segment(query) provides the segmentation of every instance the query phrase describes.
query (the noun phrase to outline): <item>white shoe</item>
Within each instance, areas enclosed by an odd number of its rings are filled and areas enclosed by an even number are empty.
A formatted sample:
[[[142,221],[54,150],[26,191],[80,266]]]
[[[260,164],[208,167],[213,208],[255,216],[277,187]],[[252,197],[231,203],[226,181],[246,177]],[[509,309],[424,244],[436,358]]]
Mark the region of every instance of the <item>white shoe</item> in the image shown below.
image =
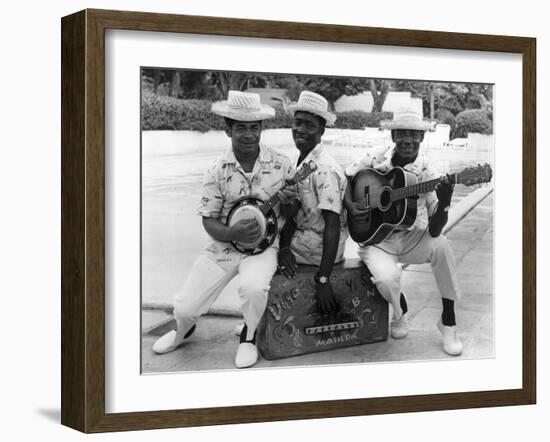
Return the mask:
[[[405,338],[408,334],[408,314],[406,313],[401,315],[399,319],[391,322],[390,327],[390,333],[393,339],[401,339]]]
[[[177,331],[173,330],[165,334],[156,341],[152,348],[153,351],[158,354],[164,354],[172,351],[179,347],[184,341],[194,333],[196,326],[197,325],[193,325],[184,336],[183,338],[177,338]]]
[[[160,354],[164,354],[175,350],[178,346],[182,344],[183,340],[180,340],[180,342],[176,342],[176,337],[177,333],[176,330],[172,330],[161,337],[155,342],[152,348],[155,353]]]
[[[442,324],[441,319],[437,325],[443,337],[443,348],[446,353],[452,356],[458,356],[462,354],[463,349],[463,345],[456,333],[456,326],[446,326]]]
[[[239,345],[235,360],[235,364],[237,368],[246,368],[252,366],[257,362],[258,358],[258,353],[256,345],[252,343],[248,342],[244,342]]]

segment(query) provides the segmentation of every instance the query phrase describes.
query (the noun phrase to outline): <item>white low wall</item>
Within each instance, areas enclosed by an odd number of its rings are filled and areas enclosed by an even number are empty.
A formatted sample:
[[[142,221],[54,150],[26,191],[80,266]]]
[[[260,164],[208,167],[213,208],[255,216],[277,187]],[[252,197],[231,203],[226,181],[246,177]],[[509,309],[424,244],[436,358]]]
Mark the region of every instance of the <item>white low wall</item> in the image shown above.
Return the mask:
[[[142,152],[145,157],[156,155],[169,155],[181,153],[182,151],[190,153],[200,151],[217,151],[222,150],[228,147],[230,142],[228,137],[224,131],[211,131],[204,133],[183,130],[179,131],[170,131],[142,131]],[[291,130],[286,128],[281,129],[267,129],[262,132],[262,143],[275,147],[280,147],[288,145],[293,145]]]
[[[155,155],[172,155],[184,152],[190,153],[201,152],[220,152],[229,146],[229,140],[224,131],[211,131],[204,133],[193,131],[142,131],[142,153],[145,158]],[[368,128],[361,130],[327,128],[322,141],[327,145],[350,147],[375,147],[391,143],[390,131],[373,128]],[[290,128],[264,130],[262,134],[262,143],[275,148],[290,148],[294,146]],[[492,152],[494,147],[494,135],[475,134],[470,133],[465,144],[460,150]],[[446,138],[437,132],[428,132],[422,144],[423,148],[432,149],[448,149]]]
[[[193,131],[142,131],[142,153],[144,157],[179,154],[183,152],[187,153],[221,151],[229,146],[230,141],[224,131],[211,131],[204,133]],[[330,145],[338,145],[351,146],[355,144],[362,146],[369,140],[376,143],[382,138],[389,139],[389,132],[374,130],[360,130],[327,128],[323,137],[323,142]],[[267,129],[262,132],[262,143],[277,149],[294,147],[291,131],[288,127],[278,129]]]
[[[468,143],[468,149],[472,150],[481,151],[493,151],[494,145],[494,135],[490,135],[475,133],[468,133],[467,137]]]

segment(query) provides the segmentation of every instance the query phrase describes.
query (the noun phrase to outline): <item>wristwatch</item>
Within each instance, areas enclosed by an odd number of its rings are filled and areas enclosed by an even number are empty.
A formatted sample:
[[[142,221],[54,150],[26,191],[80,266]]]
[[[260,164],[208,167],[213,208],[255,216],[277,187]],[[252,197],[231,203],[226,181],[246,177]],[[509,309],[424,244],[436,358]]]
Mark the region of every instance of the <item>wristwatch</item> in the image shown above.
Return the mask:
[[[315,283],[323,285],[328,283],[329,281],[329,277],[327,276],[320,276],[319,274],[315,274],[314,279]]]

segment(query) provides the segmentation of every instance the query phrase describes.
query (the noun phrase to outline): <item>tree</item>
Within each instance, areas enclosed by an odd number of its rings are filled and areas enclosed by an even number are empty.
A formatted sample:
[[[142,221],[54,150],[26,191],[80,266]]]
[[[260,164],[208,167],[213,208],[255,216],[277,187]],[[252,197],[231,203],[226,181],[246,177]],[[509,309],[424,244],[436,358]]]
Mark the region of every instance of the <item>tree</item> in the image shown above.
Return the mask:
[[[181,87],[180,92],[181,98],[188,99],[204,99],[212,101],[216,101],[222,99],[221,91],[215,85],[216,80],[213,76],[213,73],[209,71],[189,70],[180,71],[181,79]]]
[[[172,97],[178,97],[180,88],[180,74],[178,70],[173,70],[171,73],[171,79],[170,83],[169,96]]]
[[[462,83],[437,83],[436,87],[438,91],[440,99],[440,106],[451,111],[455,115],[465,110],[472,109],[481,109],[485,110],[490,108],[492,113],[492,86],[484,84]]]
[[[158,91],[158,87],[160,83],[161,79],[161,71],[157,69],[155,69],[154,72],[154,83],[153,92],[156,94]]]
[[[244,73],[238,72],[222,71],[214,72],[214,76],[216,80],[216,85],[220,91],[223,97],[227,97],[229,90],[233,90],[244,91],[251,76],[251,74]]]
[[[261,87],[285,89],[288,100],[294,102],[298,100],[299,95],[306,87],[303,81],[305,77],[298,75],[276,74],[266,74],[266,75],[254,77],[252,85],[255,87]]]
[[[389,80],[372,79],[368,79],[368,89],[371,93],[373,100],[373,105],[372,112],[382,112],[382,109],[385,102],[388,94],[391,88],[391,84]]]
[[[411,91],[412,97],[422,98],[424,115],[429,115],[429,119],[434,119],[437,113],[444,110],[449,112],[454,116],[467,109],[482,109],[487,110],[489,114],[492,114],[492,86],[483,84],[461,83],[436,82],[404,80],[396,80],[393,85],[396,91]]]
[[[164,73],[161,69],[147,69],[143,68],[141,72],[142,78],[142,84],[149,90],[156,94],[158,93],[158,88],[162,81]]]
[[[395,80],[393,86],[396,91],[402,91],[410,92],[412,97],[422,99],[423,109],[423,114],[429,116],[430,119],[434,119],[438,105],[436,93],[436,83],[424,81],[402,80]]]
[[[351,77],[315,77],[305,81],[305,85],[307,89],[320,94],[324,96],[329,103],[330,110],[334,110],[334,102],[344,95],[351,96],[357,95],[369,90],[373,98],[373,112],[381,112],[388,94],[391,89],[391,81],[387,80],[374,79]]]
[[[334,102],[344,95],[356,95],[364,91],[368,88],[367,80],[362,78],[326,77],[305,77],[303,83],[306,89],[319,94],[326,98],[329,104],[329,110],[334,110]]]

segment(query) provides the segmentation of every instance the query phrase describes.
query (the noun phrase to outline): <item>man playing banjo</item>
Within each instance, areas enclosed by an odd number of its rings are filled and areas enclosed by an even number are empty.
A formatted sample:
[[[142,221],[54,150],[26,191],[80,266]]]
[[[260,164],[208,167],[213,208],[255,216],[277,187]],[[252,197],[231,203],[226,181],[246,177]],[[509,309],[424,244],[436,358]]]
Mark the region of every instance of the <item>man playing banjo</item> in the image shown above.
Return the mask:
[[[408,334],[407,313],[408,309],[406,300],[401,291],[401,269],[396,263],[423,264],[429,261],[442,299],[443,309],[441,319],[437,325],[443,336],[443,349],[448,355],[461,355],[463,346],[456,334],[454,303],[460,296],[453,253],[447,240],[441,233],[448,219],[448,212],[453,192],[453,187],[448,175],[432,191],[419,195],[417,202],[418,206],[418,213],[411,227],[404,229],[394,229],[380,242],[359,248],[359,255],[370,271],[380,293],[393,306],[393,318],[390,328],[391,336],[395,339],[405,338]],[[345,201],[351,233],[353,220],[366,223],[372,209],[352,200],[352,180],[360,171],[371,168],[385,174],[397,166],[417,177],[418,181],[425,182],[440,177],[434,171],[425,155],[419,154],[420,144],[423,140],[425,131],[431,129],[431,123],[423,120],[420,112],[408,108],[395,112],[393,121],[383,123],[383,128],[390,129],[394,146],[373,152],[368,152],[361,160],[350,165],[345,171],[351,182],[346,191]]]
[[[344,172],[338,164],[328,153],[320,141],[326,126],[334,123],[336,116],[328,111],[328,102],[324,97],[309,91],[303,91],[296,104],[288,106],[288,110],[293,114],[292,134],[296,147],[299,151],[298,166],[305,162],[314,162],[316,166],[315,172],[305,180],[297,184],[300,199],[292,201],[295,217],[289,218],[282,231],[279,256],[279,271],[289,278],[295,277],[296,263],[319,266],[319,270],[315,276],[317,301],[322,313],[336,312],[337,308],[330,280],[333,264],[342,260],[347,236],[343,203],[343,199],[347,183]]]
[[[263,252],[250,255],[240,252],[231,244],[242,241],[246,243],[255,241],[261,234],[260,226],[254,218],[242,219],[232,225],[226,224],[228,215],[234,203],[244,197],[251,196],[265,201],[277,193],[283,203],[288,204],[296,195],[295,188],[287,187],[281,190],[292,177],[293,167],[289,159],[265,146],[259,146],[263,120],[274,117],[275,112],[272,107],[261,104],[259,94],[229,91],[228,100],[212,104],[212,112],[225,118],[227,135],[231,140],[231,148],[218,158],[205,174],[201,202],[198,213],[202,218],[203,226],[209,236],[208,243],[192,266],[190,273],[182,288],[174,297],[174,311],[177,327],[157,340],[153,347],[153,351],[160,354],[173,351],[192,335],[199,317],[207,312],[228,282],[238,273],[240,280],[239,293],[245,325],[242,330],[235,363],[238,368],[250,367],[256,363],[258,356],[255,339],[256,329],[265,309],[271,279],[277,268],[277,237]]]

